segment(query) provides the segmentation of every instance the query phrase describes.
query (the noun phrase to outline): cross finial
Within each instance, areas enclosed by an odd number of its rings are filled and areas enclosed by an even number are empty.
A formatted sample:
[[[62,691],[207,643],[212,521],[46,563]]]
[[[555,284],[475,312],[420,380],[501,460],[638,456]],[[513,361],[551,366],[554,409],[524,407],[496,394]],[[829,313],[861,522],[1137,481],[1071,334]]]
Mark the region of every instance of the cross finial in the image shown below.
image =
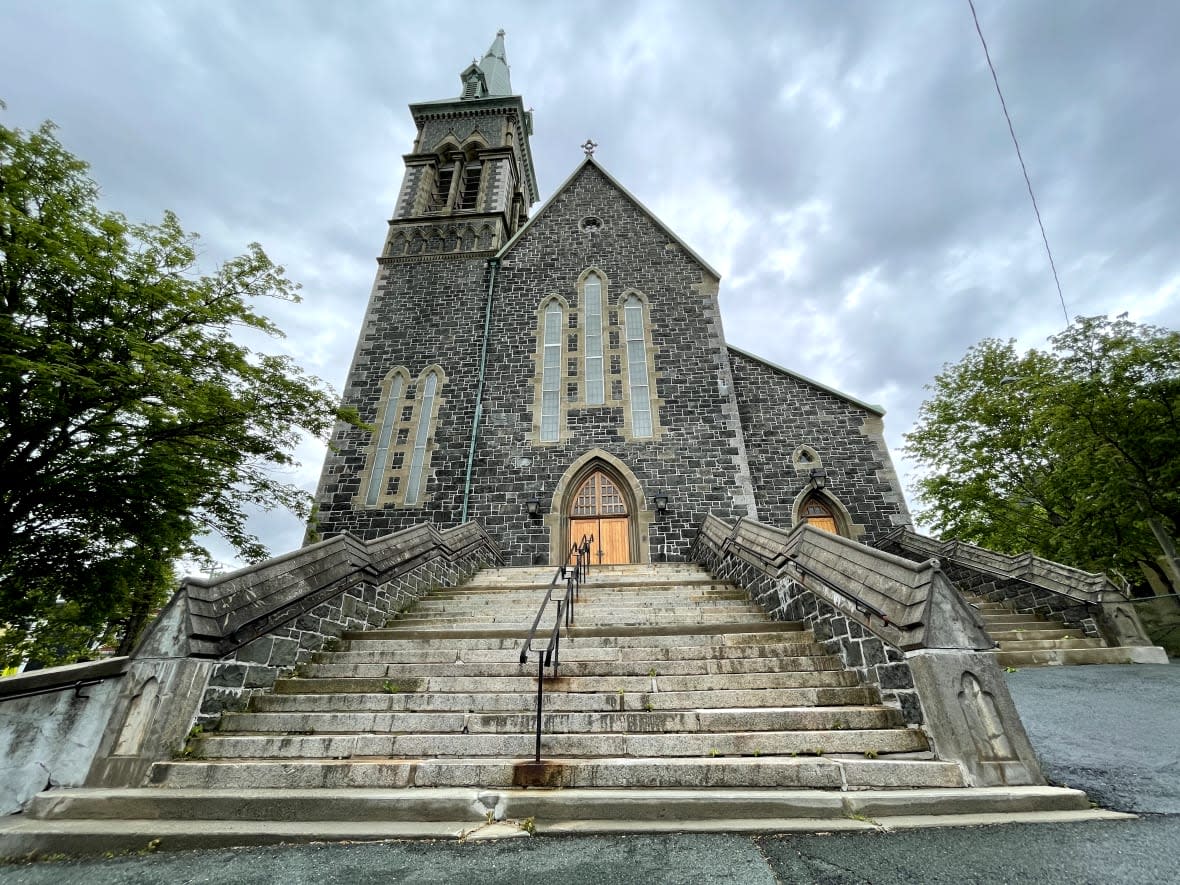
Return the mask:
[[[598,145],[588,138],[587,141],[581,146],[585,153],[586,157],[592,157]]]

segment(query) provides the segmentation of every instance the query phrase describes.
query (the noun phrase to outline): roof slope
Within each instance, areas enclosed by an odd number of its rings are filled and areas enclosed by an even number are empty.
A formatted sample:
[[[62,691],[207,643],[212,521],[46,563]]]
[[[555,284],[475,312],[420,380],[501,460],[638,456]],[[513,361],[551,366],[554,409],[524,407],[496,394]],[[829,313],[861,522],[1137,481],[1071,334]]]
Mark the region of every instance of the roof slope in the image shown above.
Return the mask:
[[[771,370],[795,379],[805,384],[826,392],[851,404],[881,416],[885,415],[885,409],[879,405],[869,403],[802,374],[778,365],[766,359],[727,343],[727,348],[734,353],[757,362]]]
[[[496,257],[501,258],[507,254],[513,246],[545,213],[550,206],[584,171],[588,167],[592,167],[672,240],[709,274],[719,281],[722,276],[680,237],[591,156],[588,156],[554,192],[549,198],[500,250]]]

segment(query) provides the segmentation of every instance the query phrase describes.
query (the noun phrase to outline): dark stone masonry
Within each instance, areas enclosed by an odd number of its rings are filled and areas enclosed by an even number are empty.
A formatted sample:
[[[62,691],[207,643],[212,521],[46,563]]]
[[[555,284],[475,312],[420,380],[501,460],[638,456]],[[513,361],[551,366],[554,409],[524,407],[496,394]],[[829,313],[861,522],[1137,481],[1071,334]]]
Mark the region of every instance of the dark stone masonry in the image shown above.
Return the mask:
[[[318,490],[315,532],[323,538],[347,531],[367,540],[423,521],[444,528],[474,518],[498,541],[509,565],[560,563],[576,534],[594,533],[599,562],[682,561],[704,515],[752,517],[786,529],[806,519],[868,543],[910,520],[884,441],[881,410],[726,345],[718,303],[719,275],[589,156],[530,221],[527,214],[537,195],[529,143],[533,116],[508,88],[508,73],[495,44],[459,98],[412,105],[418,132],[383,248],[344,395],[368,427],[337,427]]]

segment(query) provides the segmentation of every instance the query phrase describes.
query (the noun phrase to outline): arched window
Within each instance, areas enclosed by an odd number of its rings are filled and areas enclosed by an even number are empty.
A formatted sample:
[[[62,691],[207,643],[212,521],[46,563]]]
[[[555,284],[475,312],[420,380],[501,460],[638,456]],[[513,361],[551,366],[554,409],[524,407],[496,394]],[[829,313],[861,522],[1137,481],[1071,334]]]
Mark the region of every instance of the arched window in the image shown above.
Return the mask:
[[[591,272],[586,278],[583,285],[583,311],[585,319],[585,400],[587,404],[603,404],[605,400],[604,389],[602,322],[602,282],[598,274]]]
[[[555,299],[549,302],[544,313],[540,437],[541,442],[557,441],[560,437],[560,392],[562,355],[563,311],[561,303]]]
[[[389,392],[384,403],[380,420],[376,447],[373,458],[366,495],[366,506],[374,506],[378,504],[385,480],[393,431],[398,418],[400,401],[404,390],[404,376],[399,370],[390,373]]]
[[[835,514],[832,508],[818,498],[812,497],[807,500],[802,507],[801,514],[803,521],[815,527],[836,534],[840,534]]]
[[[429,371],[421,385],[422,391],[419,402],[418,421],[406,487],[405,504],[410,505],[418,503],[422,482],[423,469],[432,420],[435,395],[437,391],[438,379],[436,372]]]
[[[635,438],[646,438],[653,436],[650,390],[644,328],[644,303],[638,296],[629,295],[623,301],[629,389],[630,394],[632,434]]]

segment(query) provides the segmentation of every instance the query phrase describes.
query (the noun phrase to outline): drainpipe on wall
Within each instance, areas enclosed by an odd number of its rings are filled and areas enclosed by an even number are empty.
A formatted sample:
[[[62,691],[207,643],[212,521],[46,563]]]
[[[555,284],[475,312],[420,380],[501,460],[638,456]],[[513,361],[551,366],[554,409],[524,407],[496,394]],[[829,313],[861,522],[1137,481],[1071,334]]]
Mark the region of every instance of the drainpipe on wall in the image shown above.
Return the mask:
[[[495,257],[488,260],[489,274],[489,281],[486,301],[483,333],[475,407],[466,470],[460,523],[467,523],[475,453],[479,425],[482,414],[482,402],[486,373],[487,356],[489,344],[490,326],[494,297],[494,288],[496,273],[499,263]]]

